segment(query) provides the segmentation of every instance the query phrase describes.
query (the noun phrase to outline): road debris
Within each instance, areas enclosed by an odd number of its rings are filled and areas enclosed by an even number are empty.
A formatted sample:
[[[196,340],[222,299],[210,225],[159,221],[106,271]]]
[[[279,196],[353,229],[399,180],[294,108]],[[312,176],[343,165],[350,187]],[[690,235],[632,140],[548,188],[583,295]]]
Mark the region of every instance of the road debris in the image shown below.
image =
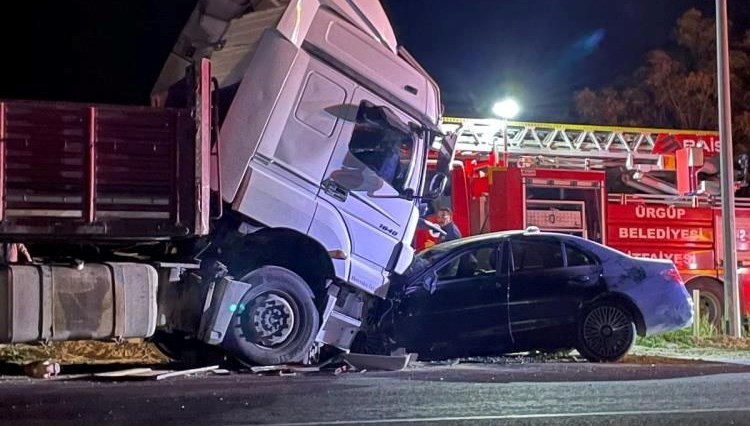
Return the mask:
[[[271,375],[280,376],[297,375],[293,365],[274,365],[272,366],[261,366],[251,367],[250,370],[253,373],[260,375]]]
[[[291,368],[293,372],[300,373],[312,373],[321,371],[321,367],[319,366],[292,366]]]
[[[218,365],[182,370],[155,370],[151,368],[134,368],[109,372],[94,374],[94,377],[101,379],[130,379],[153,380],[159,381],[165,379],[202,373],[212,372],[219,369]]]
[[[49,360],[40,361],[29,363],[24,366],[24,373],[28,376],[33,378],[46,379],[59,375],[61,370],[60,364]]]
[[[289,365],[284,364],[282,365],[260,366],[251,367],[250,370],[251,372],[256,373],[277,372],[282,370],[287,369],[287,370],[291,368]]]
[[[327,372],[337,376],[345,373],[354,372],[362,373],[373,370],[378,371],[399,371],[405,369],[412,362],[416,360],[417,354],[404,352],[399,354],[389,356],[362,354],[354,353],[342,354],[331,358],[320,364],[312,366],[287,364],[268,366],[256,366],[249,369],[252,373],[285,376],[310,373]]]
[[[148,373],[154,371],[150,368],[132,368],[130,369],[120,370],[108,372],[94,374],[95,377],[104,378],[113,378],[124,377]]]
[[[411,353],[405,353],[401,355],[390,355],[392,356],[349,353],[342,356],[343,360],[349,363],[358,370],[375,370],[396,371],[405,370],[411,361],[416,361],[417,354]]]
[[[185,370],[169,372],[158,375],[155,378],[155,380],[161,380],[169,378],[189,375],[209,372],[220,368],[217,364],[213,366],[206,367],[196,368]]]
[[[343,365],[343,366],[338,367],[335,369],[333,374],[336,376],[340,375],[347,372],[351,369],[351,366],[347,365]]]

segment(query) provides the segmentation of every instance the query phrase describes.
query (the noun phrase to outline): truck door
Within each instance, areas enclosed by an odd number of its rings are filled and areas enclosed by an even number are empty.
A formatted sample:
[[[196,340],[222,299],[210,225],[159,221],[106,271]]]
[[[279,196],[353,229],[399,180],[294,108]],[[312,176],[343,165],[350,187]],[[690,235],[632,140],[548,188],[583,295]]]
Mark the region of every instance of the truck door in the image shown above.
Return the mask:
[[[327,202],[343,216],[351,241],[351,259],[350,281],[372,292],[376,292],[385,283],[386,275],[384,271],[400,252],[401,243],[409,246],[414,230],[410,223],[417,221],[415,202],[401,197],[411,191],[418,192],[422,179],[422,158],[419,154],[425,151],[424,140],[411,129],[409,117],[401,113],[373,94],[361,88],[357,88],[350,104],[339,113],[346,116],[343,127],[322,182],[318,197],[320,201]]]

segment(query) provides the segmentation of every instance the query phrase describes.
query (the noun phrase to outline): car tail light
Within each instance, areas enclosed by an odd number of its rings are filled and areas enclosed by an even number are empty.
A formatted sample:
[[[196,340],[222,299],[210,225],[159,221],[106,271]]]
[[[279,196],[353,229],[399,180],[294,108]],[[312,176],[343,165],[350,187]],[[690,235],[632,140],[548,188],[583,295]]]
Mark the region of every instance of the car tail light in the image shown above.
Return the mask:
[[[668,281],[673,282],[677,284],[684,284],[683,280],[682,280],[681,276],[676,268],[672,268],[661,271],[661,275]]]

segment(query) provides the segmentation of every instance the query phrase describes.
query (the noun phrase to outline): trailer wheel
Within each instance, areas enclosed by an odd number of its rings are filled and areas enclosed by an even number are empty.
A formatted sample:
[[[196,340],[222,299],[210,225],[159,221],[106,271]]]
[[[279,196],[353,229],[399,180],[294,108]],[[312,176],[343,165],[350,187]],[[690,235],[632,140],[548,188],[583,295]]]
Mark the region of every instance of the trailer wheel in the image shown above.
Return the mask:
[[[584,308],[578,324],[578,352],[591,362],[614,362],[623,358],[634,345],[636,337],[636,327],[631,313],[620,304],[610,301],[603,301]]]
[[[242,362],[246,364],[272,365],[303,361],[313,344],[320,322],[319,314],[314,302],[312,292],[301,277],[288,269],[275,266],[266,266],[248,273],[240,280],[253,286],[233,308],[234,312],[227,335],[226,347]]]
[[[721,330],[721,320],[723,316],[724,308],[724,298],[723,289],[720,282],[707,278],[702,277],[689,281],[686,285],[688,291],[692,294],[692,290],[696,289],[700,291],[700,315],[710,324],[718,330]]]

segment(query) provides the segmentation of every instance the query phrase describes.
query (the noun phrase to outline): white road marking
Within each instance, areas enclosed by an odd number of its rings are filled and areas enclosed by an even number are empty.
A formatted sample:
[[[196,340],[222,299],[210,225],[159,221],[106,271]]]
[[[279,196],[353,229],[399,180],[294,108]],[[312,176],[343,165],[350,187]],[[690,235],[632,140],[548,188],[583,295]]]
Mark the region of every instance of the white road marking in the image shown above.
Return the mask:
[[[436,417],[414,418],[401,418],[362,420],[341,420],[325,422],[272,423],[267,426],[300,426],[333,425],[374,424],[415,423],[440,422],[472,421],[491,420],[538,419],[563,418],[617,416],[648,415],[648,416],[678,414],[705,414],[731,412],[750,412],[750,408],[708,408],[706,409],[685,409],[637,411],[618,411],[596,412],[566,413],[544,413],[474,416]]]

